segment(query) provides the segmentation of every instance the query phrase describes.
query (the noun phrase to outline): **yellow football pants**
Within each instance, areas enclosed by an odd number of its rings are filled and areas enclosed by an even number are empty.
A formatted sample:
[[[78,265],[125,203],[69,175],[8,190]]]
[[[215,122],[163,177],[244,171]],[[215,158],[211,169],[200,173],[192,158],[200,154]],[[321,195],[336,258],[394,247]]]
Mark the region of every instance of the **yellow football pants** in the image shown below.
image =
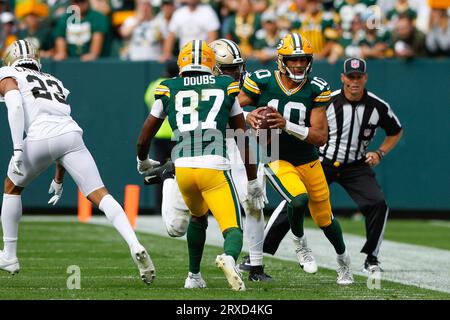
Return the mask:
[[[201,217],[205,215],[210,211],[218,222],[222,232],[230,228],[241,228],[241,215],[238,197],[229,171],[225,171],[213,169],[176,167],[176,178],[179,188],[184,200],[192,215],[197,217]]]
[[[265,167],[267,176],[270,182],[280,195],[290,203],[292,199],[302,194],[307,194],[309,199],[308,204],[311,215],[315,223],[320,227],[325,227],[331,224],[333,218],[331,208],[329,197],[329,190],[325,175],[319,160],[314,161],[296,167],[287,161],[279,160],[270,163]]]

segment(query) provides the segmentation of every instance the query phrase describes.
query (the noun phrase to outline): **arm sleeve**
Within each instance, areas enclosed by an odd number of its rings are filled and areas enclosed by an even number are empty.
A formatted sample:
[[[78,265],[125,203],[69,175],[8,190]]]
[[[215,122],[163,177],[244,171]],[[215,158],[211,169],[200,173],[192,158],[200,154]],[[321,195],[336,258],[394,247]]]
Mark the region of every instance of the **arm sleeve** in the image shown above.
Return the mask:
[[[262,86],[260,82],[255,75],[255,73],[245,77],[244,83],[241,89],[244,92],[256,103],[259,101],[260,93],[261,95],[261,86]]]
[[[286,121],[286,125],[284,129],[287,133],[296,137],[300,139],[300,140],[304,140],[307,138],[309,131],[309,129],[303,125],[301,125],[295,124],[287,120]]]
[[[157,118],[161,119],[165,119],[167,115],[166,114],[164,111],[162,99],[159,99],[155,101],[151,109],[151,110],[150,114]]]
[[[311,83],[313,87],[313,91],[315,96],[313,100],[313,108],[327,106],[331,101],[331,92],[329,84],[324,80],[320,78],[314,77]]]
[[[8,120],[10,128],[13,145],[15,149],[22,149],[23,145],[24,119],[24,115],[22,97],[19,90],[10,90],[4,96],[6,105],[8,110]]]
[[[230,117],[233,117],[237,115],[242,113],[243,111],[241,107],[237,98],[235,98],[234,102],[230,111]]]

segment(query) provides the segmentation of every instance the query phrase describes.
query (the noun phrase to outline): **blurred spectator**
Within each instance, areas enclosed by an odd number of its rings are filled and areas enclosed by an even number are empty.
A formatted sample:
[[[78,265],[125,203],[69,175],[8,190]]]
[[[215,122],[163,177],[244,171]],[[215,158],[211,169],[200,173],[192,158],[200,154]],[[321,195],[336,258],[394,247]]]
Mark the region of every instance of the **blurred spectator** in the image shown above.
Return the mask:
[[[221,37],[225,38],[228,31],[232,19],[236,13],[238,9],[239,5],[239,0],[223,0],[223,5],[220,10],[220,14],[219,19],[221,19],[221,23],[220,32]]]
[[[400,15],[405,15],[409,17],[414,21],[417,17],[417,12],[413,9],[410,6],[408,0],[397,0],[396,4],[395,4],[394,8],[393,8],[387,12],[386,17],[389,21],[395,20],[394,21],[394,22],[397,20]]]
[[[270,5],[270,1],[268,0],[251,0],[252,2],[253,10],[255,14],[259,14],[261,15],[268,9]]]
[[[364,27],[364,35],[360,41],[359,40],[360,54],[361,58],[365,59],[368,58],[381,58],[392,57],[394,54],[393,50],[390,48],[391,40],[391,34],[384,25],[374,25],[372,20],[373,16],[367,12],[363,15],[362,19]]]
[[[79,10],[80,16],[77,16],[76,12],[67,13],[60,19],[55,32],[56,41],[55,44],[55,52],[54,59],[58,61],[71,57],[78,57],[83,61],[89,61],[94,60],[106,53],[108,46],[107,42],[109,39],[110,25],[107,18],[99,12],[91,9],[88,0],[72,0],[72,4],[78,6]]]
[[[338,21],[331,12],[321,12],[321,3],[317,0],[304,0],[306,4],[304,13],[298,17],[298,20],[293,23],[291,30],[299,33],[307,39],[308,39],[312,46],[315,59],[321,59],[326,58],[329,54],[334,42],[338,40],[339,35],[337,31],[334,20]]]
[[[212,8],[208,5],[199,4],[199,0],[186,0],[186,5],[176,9],[170,22],[169,27],[169,33],[164,42],[163,53],[160,61],[165,61],[171,58],[174,46],[177,38],[179,39],[179,48],[180,48],[189,41],[196,39],[208,41],[208,43],[214,40],[218,37],[218,31],[220,27],[220,23],[217,15]]]
[[[361,15],[356,15],[350,25],[350,30],[342,30],[342,35],[338,42],[342,49],[341,53],[346,57],[352,57],[361,58],[362,55],[360,45],[359,47],[360,42],[364,39],[365,35],[364,30],[364,24],[360,16]]]
[[[54,51],[54,39],[53,34],[49,26],[44,23],[43,18],[37,12],[31,11],[24,16],[22,20],[22,26],[25,28],[21,28],[18,33],[18,39],[28,39],[39,51],[41,58],[49,58],[53,55]]]
[[[49,9],[49,21],[51,28],[56,27],[57,23],[58,23],[59,19],[67,13],[66,11],[68,7],[72,4],[71,0],[47,0],[47,2]]]
[[[446,9],[435,8],[437,9],[432,9],[430,19],[430,30],[426,37],[426,47],[429,53],[434,56],[450,56],[450,26],[449,17]]]
[[[335,0],[335,9],[339,16],[341,20],[341,25],[344,30],[350,30],[352,22],[357,15],[363,15],[366,10],[367,10],[368,6],[375,5],[377,0]]]
[[[162,46],[163,38],[158,24],[153,15],[153,9],[151,4],[151,0],[137,0],[136,12],[134,16],[127,18],[120,28],[120,35],[125,39],[129,40],[126,46],[125,58],[135,61],[150,60],[155,60],[159,59],[162,53]]]
[[[276,22],[277,18],[274,12],[270,10],[268,10],[263,13],[261,17],[261,21],[263,28],[257,31],[255,35],[254,50],[255,48],[254,57],[258,58],[262,63],[266,63],[273,60],[277,58],[277,52],[276,48],[282,37],[278,29]]]
[[[174,0],[162,0],[160,6],[160,11],[155,18],[155,22],[160,31],[163,40],[167,38],[169,33],[169,24],[176,8],[175,5]],[[177,56],[179,50],[178,39],[173,48],[172,52],[173,56]]]
[[[0,0],[0,13],[9,11],[10,10],[9,6],[9,2],[6,0]]]
[[[14,15],[10,12],[2,12],[0,15],[1,30],[0,37],[0,56],[2,56],[5,49],[12,43],[16,40],[17,40],[16,34],[15,19]]]
[[[425,35],[420,31],[414,27],[413,22],[411,18],[407,16],[400,16],[397,22],[395,27],[395,31],[393,37],[393,45],[394,51],[396,56],[402,58],[411,58],[415,56],[423,56],[426,54],[425,39]]]
[[[252,54],[253,48],[252,44],[254,43],[255,39],[255,32],[261,28],[260,15],[254,13],[253,11],[252,4],[250,0],[241,0],[238,10],[234,17],[231,20],[228,31],[227,30],[226,38],[234,41],[240,48],[244,57],[248,57]]]
[[[110,16],[112,12],[111,4],[115,2],[116,1],[102,0],[89,0],[92,10],[93,10],[97,11],[101,13],[105,16]]]

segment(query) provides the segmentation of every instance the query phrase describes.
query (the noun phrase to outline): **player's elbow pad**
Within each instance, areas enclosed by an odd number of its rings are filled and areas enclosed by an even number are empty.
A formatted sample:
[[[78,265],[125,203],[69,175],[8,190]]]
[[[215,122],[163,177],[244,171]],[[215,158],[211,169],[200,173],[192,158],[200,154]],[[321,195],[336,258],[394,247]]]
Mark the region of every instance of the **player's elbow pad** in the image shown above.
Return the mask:
[[[293,135],[298,138],[302,140],[304,140],[308,137],[309,129],[308,127],[303,126],[295,124],[289,121],[286,121],[286,124],[284,129],[288,134]]]
[[[8,120],[10,127],[14,148],[15,149],[22,149],[23,143],[24,121],[24,113],[23,106],[22,97],[19,90],[10,90],[5,94],[4,98],[8,111]]]

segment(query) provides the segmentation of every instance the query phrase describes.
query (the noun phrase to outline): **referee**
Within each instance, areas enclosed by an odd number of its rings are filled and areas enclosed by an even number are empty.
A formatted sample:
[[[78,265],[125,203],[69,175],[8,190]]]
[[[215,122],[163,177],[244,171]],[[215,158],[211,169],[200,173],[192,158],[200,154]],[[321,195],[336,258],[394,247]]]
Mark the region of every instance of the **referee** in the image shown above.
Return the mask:
[[[320,159],[329,185],[334,182],[340,184],[357,204],[365,218],[367,240],[361,251],[367,255],[364,265],[364,270],[368,272],[381,271],[377,257],[384,232],[389,210],[382,191],[371,168],[377,166],[384,157],[393,149],[400,139],[403,131],[400,122],[387,102],[365,89],[368,78],[365,60],[355,58],[345,60],[341,77],[343,88],[332,93],[332,101],[327,108],[327,114],[329,129],[329,137],[327,143],[320,148]],[[270,218],[265,231],[264,252],[274,254],[289,228],[288,217],[285,206],[280,205]],[[386,137],[381,145],[374,151],[367,151],[368,147],[373,138],[378,127],[382,128],[386,132]]]

